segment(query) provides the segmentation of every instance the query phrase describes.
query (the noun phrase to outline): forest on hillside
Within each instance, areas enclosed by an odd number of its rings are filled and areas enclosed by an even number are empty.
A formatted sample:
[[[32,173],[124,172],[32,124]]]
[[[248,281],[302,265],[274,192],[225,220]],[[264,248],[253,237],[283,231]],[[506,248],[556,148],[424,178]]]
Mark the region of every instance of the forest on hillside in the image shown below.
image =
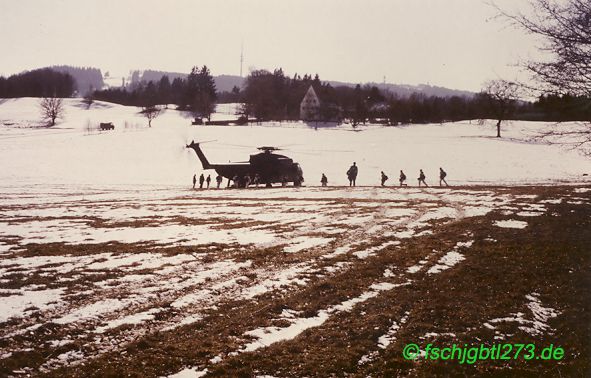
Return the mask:
[[[591,119],[591,98],[585,95],[557,94],[543,94],[535,101],[523,101],[516,97],[503,99],[486,90],[471,96],[431,96],[418,92],[405,96],[385,90],[375,85],[337,86],[310,74],[287,76],[282,69],[252,71],[245,79],[242,87],[235,86],[231,91],[217,91],[215,80],[207,66],[194,67],[186,77],[178,75],[172,79],[158,71],[144,72],[127,86],[97,90],[103,86],[101,70],[61,66],[24,72],[7,78],[0,77],[0,98],[27,97],[68,97],[84,95],[87,103],[98,100],[133,106],[148,107],[173,104],[179,109],[193,112],[195,116],[209,118],[217,103],[242,103],[238,116],[261,121],[300,120],[300,103],[311,86],[321,102],[315,121],[338,121],[347,120],[354,124],[371,122],[395,125],[413,123],[435,123],[468,119],[508,119],[550,121],[586,121]],[[159,80],[141,80],[150,76]],[[80,88],[85,86],[86,90],[81,92]]]
[[[280,68],[273,71],[253,70],[245,80],[242,89],[236,86],[230,91],[218,91],[209,70],[205,66],[200,69],[195,66],[188,78],[176,77],[171,81],[165,74],[157,81],[137,81],[127,88],[115,88],[93,93],[96,99],[128,105],[143,106],[174,104],[180,109],[194,111],[197,116],[208,117],[213,103],[243,103],[239,116],[260,120],[296,120],[300,118],[300,104],[307,90],[312,86],[320,101],[317,121],[338,121],[346,119],[354,123],[378,122],[387,124],[432,123],[470,119],[499,118],[502,111],[502,118],[509,119],[552,121],[583,120],[591,119],[591,99],[585,96],[559,95],[543,95],[533,102],[510,98],[499,108],[500,100],[484,90],[472,96],[431,96],[419,93],[402,96],[371,85],[335,86],[321,80],[318,75],[298,74],[289,77]]]
[[[61,72],[47,68],[23,72],[7,78],[0,76],[0,98],[35,97],[71,97],[74,93],[76,86],[75,80],[70,74]]]

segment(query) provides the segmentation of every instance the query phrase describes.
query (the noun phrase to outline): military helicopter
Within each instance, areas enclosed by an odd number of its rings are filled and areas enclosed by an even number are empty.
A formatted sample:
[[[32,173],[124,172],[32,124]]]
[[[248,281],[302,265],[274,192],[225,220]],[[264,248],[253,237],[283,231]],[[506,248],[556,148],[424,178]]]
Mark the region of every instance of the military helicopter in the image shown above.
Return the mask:
[[[202,164],[203,169],[213,169],[221,176],[234,181],[236,186],[241,187],[246,187],[246,177],[249,176],[252,182],[257,174],[260,182],[270,188],[274,183],[286,184],[292,182],[297,187],[301,185],[304,180],[303,176],[303,172],[299,164],[285,156],[272,153],[282,149],[275,147],[267,146],[257,147],[261,152],[250,156],[249,162],[245,162],[224,164],[212,164],[208,161],[200,147],[200,144],[193,141],[185,147],[190,148],[194,150]]]

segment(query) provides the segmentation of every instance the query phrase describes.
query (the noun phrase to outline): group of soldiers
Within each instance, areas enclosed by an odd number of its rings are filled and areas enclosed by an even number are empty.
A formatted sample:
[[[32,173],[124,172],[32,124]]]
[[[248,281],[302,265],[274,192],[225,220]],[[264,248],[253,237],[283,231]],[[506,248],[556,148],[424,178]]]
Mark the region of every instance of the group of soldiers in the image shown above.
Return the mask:
[[[442,185],[445,184],[445,186],[450,186],[445,179],[447,174],[440,166],[439,170],[440,186],[444,186]],[[426,177],[422,169],[420,169],[418,180],[418,186],[420,187],[422,183],[424,186],[428,187],[428,184],[426,182]],[[406,183],[407,177],[404,172],[400,170],[399,182],[400,186],[408,186]],[[385,186],[386,181],[388,180],[388,176],[381,170],[381,186]]]
[[[358,168],[355,161],[346,173],[350,186],[356,186],[356,180],[358,173]],[[445,179],[447,174],[440,166],[439,170],[440,186],[444,186],[442,185],[445,184],[445,186],[450,186]],[[418,180],[418,186],[424,185],[424,186],[428,187],[428,184],[426,182],[426,177],[422,169],[420,169]],[[399,182],[400,186],[409,186],[406,183],[407,177],[404,172],[400,170]],[[385,184],[389,177],[381,170],[381,186],[386,186]],[[327,186],[328,180],[325,174],[323,172],[321,179],[321,186]]]
[[[355,162],[354,162],[352,166],[350,167],[346,173],[347,176],[349,181],[349,185],[351,186],[355,186],[356,184],[356,179],[358,172],[358,168]],[[325,187],[327,186],[328,182],[327,176],[323,173],[322,172],[321,180],[321,184],[324,188]]]
[[[260,178],[259,174],[255,174],[253,179],[248,175],[244,176],[241,180],[236,174],[232,179],[228,179],[227,187],[230,187],[232,182],[234,187],[242,186],[247,188],[251,185],[255,185],[257,188],[260,183]],[[198,181],[199,183],[199,189],[203,189],[205,183],[208,190],[211,183],[211,175],[208,175],[206,179],[203,173],[200,176],[198,180],[195,173],[193,179],[193,189],[195,189]],[[215,179],[217,184],[217,189],[219,189],[221,184],[223,180],[222,176],[218,174]]]
[[[210,188],[211,179],[211,175],[208,175],[206,179],[203,174],[200,175],[199,180],[197,180],[196,173],[193,177],[193,189],[195,189],[197,182],[198,181],[199,181],[199,189],[203,189],[204,182],[206,184],[206,188]],[[222,182],[223,178],[221,175],[217,175],[216,178],[217,188],[219,189]]]
[[[211,175],[208,175],[206,179],[202,173],[197,181],[196,173],[193,177],[193,189],[195,189],[198,180],[199,182],[199,188],[202,189],[204,184],[205,182],[206,184],[206,188],[210,188],[211,179]],[[218,175],[216,178],[217,186],[217,188],[219,188],[222,181],[222,176]]]
[[[252,185],[255,185],[257,188],[261,182],[260,174],[256,173],[253,178],[248,174],[241,178],[237,175],[234,175],[232,179],[228,179],[228,182],[227,187],[230,187],[232,181],[234,187],[242,187],[247,188]]]
[[[260,183],[260,178],[259,174],[255,174],[254,179],[247,175],[243,178],[243,182],[240,182],[240,178],[235,175],[232,179],[228,179],[228,186],[229,188],[232,181],[236,187],[241,186],[247,188],[251,185],[255,185],[257,188]],[[358,173],[358,168],[355,161],[346,173],[350,186],[356,186],[356,180]],[[193,177],[193,189],[195,189],[198,180],[199,183],[199,188],[203,189],[204,184],[206,184],[206,188],[210,188],[211,179],[211,175],[208,175],[206,179],[202,173],[197,181],[196,173]],[[419,188],[423,185],[427,187],[426,176],[421,168],[417,179]],[[446,180],[447,173],[440,167],[439,170],[440,186],[449,186]],[[400,170],[399,181],[399,186],[409,186],[406,182],[407,178],[403,170]],[[381,186],[386,186],[386,181],[388,180],[388,176],[381,170]],[[324,187],[328,185],[328,179],[326,175],[322,173],[320,184]],[[216,178],[217,188],[219,189],[223,179],[223,177],[218,174]],[[282,183],[284,187],[287,182]]]

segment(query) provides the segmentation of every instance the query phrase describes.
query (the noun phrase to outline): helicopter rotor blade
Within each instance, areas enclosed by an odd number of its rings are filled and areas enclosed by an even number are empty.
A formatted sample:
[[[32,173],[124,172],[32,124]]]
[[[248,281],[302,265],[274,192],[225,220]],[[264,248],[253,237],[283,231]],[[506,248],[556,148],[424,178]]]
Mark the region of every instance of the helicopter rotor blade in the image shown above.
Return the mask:
[[[278,151],[283,149],[277,147],[271,146],[261,146],[256,148],[259,150],[266,151]]]
[[[294,150],[290,150],[290,152],[293,152],[295,154],[299,154],[315,156],[319,156],[322,154],[319,152],[303,152],[299,150],[295,151]]]
[[[355,151],[350,150],[344,150],[326,149],[324,148],[316,150],[312,149],[296,149],[288,148],[290,149],[285,149],[285,150],[296,153],[303,153],[320,154],[324,152],[332,152],[351,153]]]
[[[219,145],[224,146],[236,147],[243,148],[254,149],[255,147],[256,146],[241,145],[237,144],[219,143]]]

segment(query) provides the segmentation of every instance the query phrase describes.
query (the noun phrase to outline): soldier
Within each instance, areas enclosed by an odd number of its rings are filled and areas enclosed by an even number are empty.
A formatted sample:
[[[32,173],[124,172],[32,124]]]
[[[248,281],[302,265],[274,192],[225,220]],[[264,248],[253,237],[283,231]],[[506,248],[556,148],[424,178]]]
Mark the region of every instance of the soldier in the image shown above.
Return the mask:
[[[203,174],[201,174],[199,179],[200,189],[204,188],[203,187],[203,183],[204,185],[205,178]]]
[[[195,186],[197,181],[196,176],[196,174],[194,174],[193,179],[193,189],[195,189]]]
[[[427,188],[428,186],[425,181],[425,177],[426,178],[422,169],[420,169],[420,174],[418,180],[418,184],[420,188],[421,185],[421,181]]]
[[[381,172],[381,186],[385,186],[385,182],[388,180],[388,176],[382,171]]]
[[[221,175],[218,174],[216,178],[217,188],[219,189],[223,179]]]
[[[356,179],[358,172],[358,167],[356,166],[356,162],[354,162],[347,172],[347,174],[349,181],[350,186],[355,186],[356,184]]]
[[[208,189],[209,189],[211,181],[211,177],[209,174],[206,179],[206,184]]]
[[[446,186],[449,186],[445,179],[445,178],[447,174],[440,166],[440,186],[442,186],[442,182],[445,183]]]
[[[239,183],[238,180],[239,180],[238,175],[234,175],[232,179],[233,183],[233,187],[237,188],[239,187]]]
[[[328,181],[326,176],[323,172],[321,179],[321,185],[324,187],[326,187]]]
[[[254,181],[253,182],[258,189],[258,186],[260,182],[260,176],[257,172],[254,177]]]
[[[248,188],[251,182],[251,180],[250,175],[247,174],[244,178],[245,188]]]
[[[401,169],[400,171],[400,175],[399,180],[401,188],[403,186],[407,186],[407,184],[403,182],[405,182],[407,178],[403,171]]]

